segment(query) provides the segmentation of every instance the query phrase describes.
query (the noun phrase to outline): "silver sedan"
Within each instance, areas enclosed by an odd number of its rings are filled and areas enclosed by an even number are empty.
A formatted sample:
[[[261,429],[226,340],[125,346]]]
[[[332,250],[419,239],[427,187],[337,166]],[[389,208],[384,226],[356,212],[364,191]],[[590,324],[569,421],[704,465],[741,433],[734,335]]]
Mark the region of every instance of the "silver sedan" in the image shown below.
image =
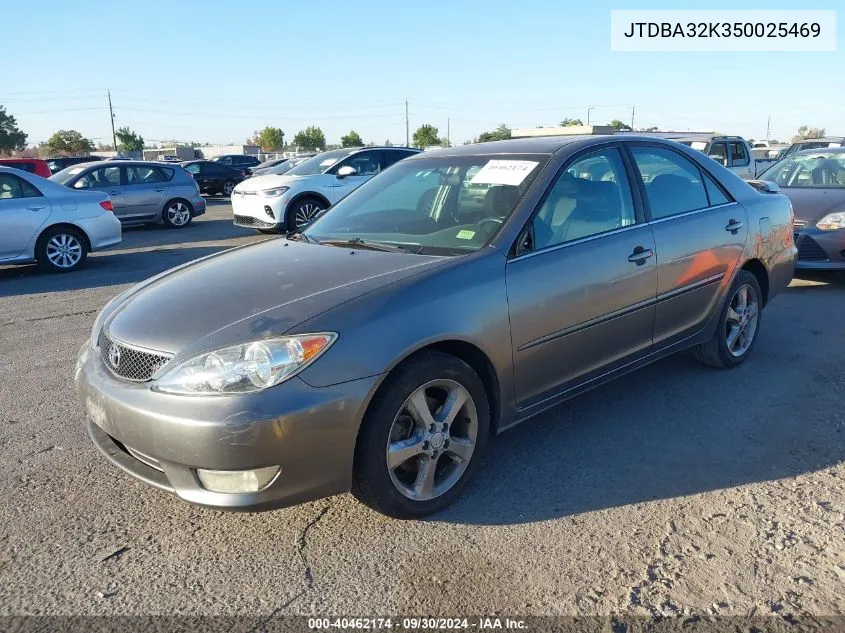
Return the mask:
[[[94,191],[75,191],[35,175],[16,169],[0,167],[0,264],[37,262],[43,269],[55,272],[65,272],[76,269],[83,264],[88,252],[111,246],[121,242],[121,225],[114,215],[110,199],[105,193]]]

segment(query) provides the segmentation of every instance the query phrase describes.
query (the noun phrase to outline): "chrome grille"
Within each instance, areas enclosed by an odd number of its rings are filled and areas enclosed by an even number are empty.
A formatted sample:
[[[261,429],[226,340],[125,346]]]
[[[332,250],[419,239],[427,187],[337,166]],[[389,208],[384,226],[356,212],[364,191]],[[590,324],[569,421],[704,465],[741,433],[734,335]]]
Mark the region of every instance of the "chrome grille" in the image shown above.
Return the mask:
[[[111,339],[103,329],[98,338],[98,345],[103,363],[115,375],[128,380],[141,382],[150,380],[154,374],[172,358],[172,354],[166,354],[149,350],[145,350],[120,343]]]
[[[248,216],[234,215],[234,224],[239,226],[257,228],[272,228],[276,226],[275,223],[268,222],[252,217]]]

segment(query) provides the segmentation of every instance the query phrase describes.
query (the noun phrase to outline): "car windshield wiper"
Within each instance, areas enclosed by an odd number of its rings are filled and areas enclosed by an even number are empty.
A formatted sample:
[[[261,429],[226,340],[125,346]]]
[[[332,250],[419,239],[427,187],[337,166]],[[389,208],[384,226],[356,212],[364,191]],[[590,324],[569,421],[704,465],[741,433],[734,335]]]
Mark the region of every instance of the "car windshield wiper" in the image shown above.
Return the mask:
[[[387,252],[415,252],[404,246],[397,245],[380,242],[370,241],[364,240],[359,237],[354,237],[349,239],[336,239],[322,240],[320,243],[324,245],[359,248],[364,249]]]
[[[304,241],[308,243],[318,244],[322,243],[320,241],[301,232],[297,232],[286,236],[288,239],[296,241]]]

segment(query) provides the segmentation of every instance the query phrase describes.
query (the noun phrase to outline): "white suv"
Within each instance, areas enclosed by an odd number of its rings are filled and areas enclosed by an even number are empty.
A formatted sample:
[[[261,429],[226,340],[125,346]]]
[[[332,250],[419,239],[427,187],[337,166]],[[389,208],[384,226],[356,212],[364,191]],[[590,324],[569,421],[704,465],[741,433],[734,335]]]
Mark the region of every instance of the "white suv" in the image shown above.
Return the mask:
[[[420,150],[401,147],[359,147],[332,150],[321,153],[303,162],[281,175],[270,175],[254,177],[239,183],[234,189],[231,199],[235,225],[257,229],[262,232],[292,232],[312,220],[321,211],[331,206],[382,170],[404,158],[419,153]]]

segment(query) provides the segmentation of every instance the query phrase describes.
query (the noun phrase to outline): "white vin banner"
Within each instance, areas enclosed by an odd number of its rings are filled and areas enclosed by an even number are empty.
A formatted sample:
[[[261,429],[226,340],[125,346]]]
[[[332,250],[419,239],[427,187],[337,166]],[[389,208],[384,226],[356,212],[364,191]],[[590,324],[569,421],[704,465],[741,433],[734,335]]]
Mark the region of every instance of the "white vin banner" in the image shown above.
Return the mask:
[[[612,10],[611,15],[611,51],[694,52],[745,52],[836,51],[836,11],[832,10]]]

